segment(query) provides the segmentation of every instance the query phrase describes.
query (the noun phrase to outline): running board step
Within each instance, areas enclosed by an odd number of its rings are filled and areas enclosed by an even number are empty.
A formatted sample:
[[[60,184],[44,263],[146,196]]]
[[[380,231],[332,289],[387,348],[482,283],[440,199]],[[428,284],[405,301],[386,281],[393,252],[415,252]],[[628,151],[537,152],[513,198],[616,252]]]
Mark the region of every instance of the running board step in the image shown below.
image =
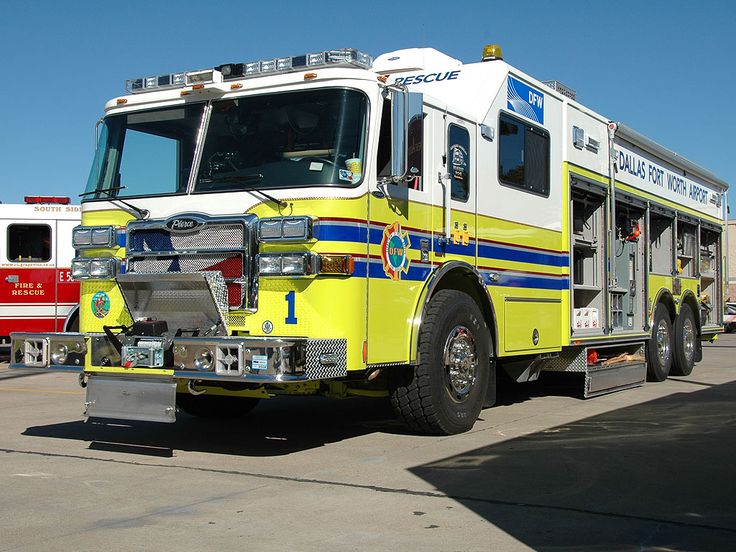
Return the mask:
[[[540,369],[546,371],[569,372],[581,372],[585,374],[584,398],[587,398],[642,385],[646,382],[645,344],[640,342],[621,344],[600,344],[568,348],[562,352],[558,358],[548,359]]]

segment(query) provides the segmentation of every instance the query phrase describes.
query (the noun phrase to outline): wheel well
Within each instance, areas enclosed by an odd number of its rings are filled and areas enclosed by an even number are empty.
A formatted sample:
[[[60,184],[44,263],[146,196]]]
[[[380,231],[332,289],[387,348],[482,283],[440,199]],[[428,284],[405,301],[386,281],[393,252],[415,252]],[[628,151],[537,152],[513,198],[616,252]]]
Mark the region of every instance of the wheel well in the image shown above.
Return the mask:
[[[79,332],[79,305],[75,305],[72,310],[68,314],[64,323],[63,330],[66,332]]]
[[[656,310],[656,306],[661,302],[668,310],[670,318],[670,321],[674,324],[676,317],[676,309],[673,297],[671,295],[669,292],[663,292],[657,299],[654,304],[652,310],[652,314]]]
[[[492,356],[497,357],[497,329],[494,309],[487,292],[483,286],[479,275],[469,269],[461,268],[456,268],[444,275],[441,280],[432,291],[431,295],[426,299],[431,299],[438,291],[448,289],[460,291],[467,294],[474,300],[481,310],[485,321],[490,331],[492,343],[491,344]]]

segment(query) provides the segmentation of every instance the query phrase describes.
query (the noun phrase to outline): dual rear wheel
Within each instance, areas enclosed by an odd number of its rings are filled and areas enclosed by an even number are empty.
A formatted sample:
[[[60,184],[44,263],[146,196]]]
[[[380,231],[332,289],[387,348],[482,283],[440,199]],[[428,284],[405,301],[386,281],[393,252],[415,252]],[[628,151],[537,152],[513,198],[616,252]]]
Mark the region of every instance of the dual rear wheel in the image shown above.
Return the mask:
[[[682,376],[690,375],[694,367],[698,341],[698,332],[694,314],[692,309],[687,303],[683,303],[673,325],[668,308],[663,303],[659,303],[654,311],[652,334],[647,347],[648,380],[653,381],[664,381],[669,375]]]

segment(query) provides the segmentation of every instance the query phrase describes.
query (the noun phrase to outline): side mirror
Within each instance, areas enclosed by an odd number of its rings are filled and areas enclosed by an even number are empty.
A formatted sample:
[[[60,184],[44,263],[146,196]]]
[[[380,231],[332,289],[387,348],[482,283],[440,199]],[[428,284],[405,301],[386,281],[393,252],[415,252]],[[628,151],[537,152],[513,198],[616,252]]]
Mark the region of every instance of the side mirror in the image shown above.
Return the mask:
[[[407,175],[408,167],[408,156],[410,125],[416,130],[412,123],[423,118],[423,97],[422,93],[409,92],[404,88],[393,88],[391,102],[391,176],[383,179],[383,184],[389,183],[401,183]]]
[[[391,115],[391,178],[393,182],[400,182],[404,177],[407,170],[407,146],[409,111],[409,93],[405,88],[393,90],[391,105],[392,112]]]

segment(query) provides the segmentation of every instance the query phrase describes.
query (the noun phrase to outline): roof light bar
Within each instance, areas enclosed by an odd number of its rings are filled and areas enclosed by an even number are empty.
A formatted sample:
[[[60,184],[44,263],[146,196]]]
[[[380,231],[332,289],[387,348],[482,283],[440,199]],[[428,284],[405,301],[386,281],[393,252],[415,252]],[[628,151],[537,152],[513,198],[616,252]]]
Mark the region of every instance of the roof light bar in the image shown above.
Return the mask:
[[[263,76],[279,72],[287,72],[304,70],[319,67],[356,67],[368,69],[372,66],[373,58],[369,55],[356,49],[344,48],[301,55],[262,60],[252,62],[223,64],[212,69],[157,75],[126,80],[126,90],[133,94],[193,85],[202,85],[220,81],[220,75],[224,81],[252,77]]]
[[[186,73],[176,73],[132,79],[126,81],[126,90],[131,93],[147,92],[156,89],[166,89],[179,87],[185,85],[186,81]]]
[[[287,72],[304,70],[319,67],[357,67],[368,69],[372,66],[373,58],[369,55],[356,49],[345,48],[287,57],[282,57],[239,64],[232,64],[222,65],[217,69],[223,69],[223,80],[230,80],[238,78],[262,76],[279,72]]]

